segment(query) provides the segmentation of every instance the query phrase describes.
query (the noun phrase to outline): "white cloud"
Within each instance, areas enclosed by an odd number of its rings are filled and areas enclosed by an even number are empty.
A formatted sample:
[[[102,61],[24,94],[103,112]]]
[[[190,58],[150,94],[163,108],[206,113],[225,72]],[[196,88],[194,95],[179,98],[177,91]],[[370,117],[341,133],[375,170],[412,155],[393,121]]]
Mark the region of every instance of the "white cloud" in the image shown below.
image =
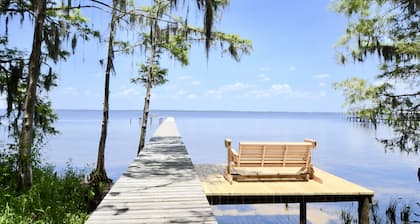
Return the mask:
[[[237,83],[226,85],[219,87],[219,88],[207,91],[208,94],[222,94],[228,92],[234,92],[242,90],[249,89],[255,87],[255,85],[251,84],[241,83],[243,82],[237,82]]]
[[[185,86],[197,86],[201,84],[201,81],[197,80],[194,80],[192,76],[186,75],[182,75],[184,76],[179,76],[178,79],[184,81],[183,83],[182,81],[182,85]]]
[[[291,87],[287,84],[273,84],[271,87],[271,89],[277,93],[285,93],[290,92],[292,91]]]
[[[195,80],[191,82],[191,85],[196,86],[201,84],[201,82],[197,80]]]
[[[260,66],[259,71],[264,72],[268,72],[272,71],[272,68],[270,67],[261,67]]]
[[[324,91],[317,93],[304,91],[294,90],[289,84],[283,83],[279,83],[281,84],[272,84],[270,88],[264,89],[253,90],[249,91],[246,95],[254,96],[257,98],[262,98],[279,96],[295,98],[314,99],[318,99],[322,97],[326,96],[326,92]]]
[[[208,89],[207,94],[212,95],[216,94],[218,92],[215,90],[209,90]]]
[[[178,96],[183,96],[187,94],[187,91],[183,90],[178,90],[175,94]]]
[[[260,98],[266,97],[270,97],[271,96],[271,92],[269,90],[265,91],[263,90],[259,90],[257,91],[253,91],[249,94],[255,95],[255,97]]]
[[[199,97],[197,95],[192,93],[193,94],[190,94],[186,97],[189,99],[195,99]]]
[[[70,87],[57,88],[56,93],[60,95],[68,95],[75,96],[79,94],[79,90],[73,87],[72,87],[68,86]]]
[[[329,78],[329,74],[323,73],[325,74],[321,74],[313,75],[312,78],[315,79],[319,80],[319,86],[322,87],[326,87],[327,85],[328,84],[324,81]]]
[[[293,92],[291,87],[287,84],[272,84],[270,88],[264,89],[254,90],[249,92],[250,95],[254,95],[258,98],[274,96],[279,95],[290,95],[291,92]]]
[[[179,76],[178,79],[181,80],[188,80],[192,79],[192,76],[186,75],[182,75],[184,76]]]
[[[83,91],[83,94],[86,96],[92,96],[93,94],[94,93],[90,90],[87,90]]]
[[[242,97],[250,97],[261,98],[278,97],[295,98],[304,99],[318,99],[327,95],[326,91],[314,92],[303,91],[294,89],[287,83],[277,83],[270,85],[265,88],[260,88],[253,84],[248,84],[240,82],[236,83],[222,86],[216,89],[212,89],[207,91],[205,95],[220,98],[226,93],[240,93]],[[197,97],[194,93],[189,95],[193,95],[191,98]],[[187,96],[188,94],[186,93],[183,95]]]
[[[316,79],[324,79],[329,78],[329,74],[319,74],[317,75],[313,75],[312,77]]]
[[[73,87],[64,87],[63,90],[65,92],[73,92],[77,91],[77,89]]]
[[[252,84],[246,84],[239,82],[236,83],[228,85],[222,86],[220,89],[225,92],[232,91],[237,91],[247,89],[254,87],[256,86]]]
[[[94,73],[93,76],[96,77],[104,77],[104,72],[96,72],[98,73]]]
[[[215,89],[207,91],[207,94],[210,95],[221,95],[228,92],[236,92],[253,88],[256,86],[253,84],[247,84],[239,82],[236,83],[222,86],[217,89]]]
[[[150,94],[153,99],[160,98],[160,94],[158,94],[152,91]]]
[[[140,93],[137,89],[133,88],[129,88],[125,87],[121,89],[114,94],[116,96],[121,96],[125,97],[132,96],[136,96],[140,95]]]
[[[163,85],[162,88],[163,89],[164,89],[168,91],[174,92],[175,91],[179,88],[178,86],[172,83],[168,83],[167,85]]]
[[[272,79],[266,75],[267,74],[262,73],[258,75],[257,74],[257,78],[261,79],[259,80],[262,81],[268,81]]]
[[[90,89],[80,89],[73,87],[67,86],[69,87],[58,88],[54,90],[53,89],[52,96],[71,97],[77,98],[82,97],[95,97],[99,98],[103,97],[102,92],[95,91]]]
[[[297,68],[293,66],[291,66],[287,69],[292,72],[297,70]]]

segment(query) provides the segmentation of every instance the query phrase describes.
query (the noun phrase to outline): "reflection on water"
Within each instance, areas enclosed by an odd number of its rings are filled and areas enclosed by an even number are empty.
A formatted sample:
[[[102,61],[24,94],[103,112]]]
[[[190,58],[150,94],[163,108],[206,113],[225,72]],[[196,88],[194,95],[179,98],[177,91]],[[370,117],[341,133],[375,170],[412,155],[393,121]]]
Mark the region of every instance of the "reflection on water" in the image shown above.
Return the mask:
[[[178,128],[194,163],[226,163],[226,153],[223,143],[224,138],[229,138],[233,140],[233,146],[237,147],[239,141],[301,141],[305,138],[312,138],[318,140],[318,146],[313,152],[313,161],[314,165],[329,172],[371,189],[375,191],[375,200],[387,202],[392,197],[396,198],[402,197],[416,209],[415,202],[420,202],[419,183],[417,179],[417,171],[420,163],[418,155],[395,152],[385,153],[383,146],[374,139],[391,136],[391,130],[381,127],[376,131],[368,126],[361,126],[345,120],[344,115],[336,113],[309,113],[237,112],[202,112],[152,111],[149,125],[148,139],[158,124],[162,122],[162,118],[168,116],[175,117]],[[59,111],[60,120],[56,124],[61,134],[50,139],[44,153],[49,161],[53,162],[60,168],[64,167],[66,161],[71,157],[74,165],[82,167],[95,162],[100,132],[101,116],[101,111]],[[141,113],[137,111],[111,111],[110,116],[106,153],[106,166],[111,177],[115,179],[124,171],[135,156],[139,137],[139,126]],[[230,218],[225,219],[219,219],[223,223],[230,223]]]
[[[299,223],[299,206],[292,204],[285,205],[283,204],[258,204],[254,205],[221,205],[213,207],[213,211],[219,223]],[[309,204],[307,208],[307,215],[308,223],[318,224],[319,223],[341,223],[335,211],[322,210]]]

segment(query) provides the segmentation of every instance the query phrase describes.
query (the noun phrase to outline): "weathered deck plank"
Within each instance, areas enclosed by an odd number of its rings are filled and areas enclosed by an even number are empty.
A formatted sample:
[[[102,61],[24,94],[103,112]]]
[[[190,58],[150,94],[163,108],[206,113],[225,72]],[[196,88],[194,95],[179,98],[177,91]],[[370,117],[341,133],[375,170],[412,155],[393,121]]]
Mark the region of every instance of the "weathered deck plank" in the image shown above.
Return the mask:
[[[373,191],[323,171],[315,168],[315,179],[306,181],[270,181],[228,182],[223,176],[223,171],[226,165],[196,165],[196,170],[200,178],[202,186],[210,204],[244,204],[267,203],[299,203],[300,211],[300,218],[299,222],[302,224],[307,224],[306,209],[306,204],[313,202],[327,202],[354,201],[358,202],[359,208],[359,224],[369,224],[369,201],[371,201],[374,195]]]
[[[231,204],[237,203],[236,199],[242,203],[256,203],[259,201],[272,200],[271,203],[280,202],[298,202],[303,198],[308,202],[323,202],[346,201],[356,201],[360,198],[366,197],[370,199],[375,195],[373,191],[341,178],[319,169],[315,168],[315,179],[307,181],[265,181],[233,182],[231,185],[223,176],[223,171],[226,165],[215,165],[201,164],[196,166],[196,170],[200,178],[203,189],[211,204]],[[222,199],[227,199],[226,203]]]
[[[122,176],[114,185],[99,206],[91,215],[87,223],[91,224],[100,223],[212,223],[217,223],[214,217],[190,158],[186,150],[175,124],[174,119],[166,119],[158,129],[140,154],[129,166],[127,171]]]

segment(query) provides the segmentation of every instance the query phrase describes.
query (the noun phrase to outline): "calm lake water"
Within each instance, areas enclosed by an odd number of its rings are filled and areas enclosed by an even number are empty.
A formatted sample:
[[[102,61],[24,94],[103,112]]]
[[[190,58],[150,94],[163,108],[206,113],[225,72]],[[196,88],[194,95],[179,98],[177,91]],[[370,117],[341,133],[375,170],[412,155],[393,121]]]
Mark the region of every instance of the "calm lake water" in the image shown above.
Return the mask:
[[[301,141],[305,138],[317,139],[318,146],[313,152],[313,162],[315,166],[375,191],[375,200],[379,200],[381,211],[387,206],[390,199],[402,198],[415,211],[420,211],[415,202],[420,202],[420,184],[417,178],[417,170],[420,165],[419,155],[385,151],[383,146],[375,138],[390,136],[391,132],[387,127],[381,127],[377,130],[346,121],[343,114],[335,113],[285,113],[263,112],[220,112],[152,111],[148,135],[148,139],[158,125],[160,119],[169,116],[175,117],[176,123],[194,163],[225,163],[226,152],[223,142],[224,138],[231,138],[236,149],[239,141]],[[56,126],[61,133],[50,138],[43,152],[44,157],[61,170],[70,159],[75,167],[93,167],[96,160],[101,121],[101,111],[75,111],[61,110]],[[139,111],[111,111],[106,151],[106,166],[109,176],[116,180],[135,157],[139,136]],[[214,210],[220,223],[278,223],[280,219],[292,219],[297,221],[296,208],[292,205],[287,208],[283,205],[245,205],[241,206],[215,206]],[[308,216],[312,223],[337,223],[338,212],[336,207],[357,211],[357,206],[350,203],[340,203],[331,205],[321,204],[309,205]],[[289,216],[277,215],[287,209]]]

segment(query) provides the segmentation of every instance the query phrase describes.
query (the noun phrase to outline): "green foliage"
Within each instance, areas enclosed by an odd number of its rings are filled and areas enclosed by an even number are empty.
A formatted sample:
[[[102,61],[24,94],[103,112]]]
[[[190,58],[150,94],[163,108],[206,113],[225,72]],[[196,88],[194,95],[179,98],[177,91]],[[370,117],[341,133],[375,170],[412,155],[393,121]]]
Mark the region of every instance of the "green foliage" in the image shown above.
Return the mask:
[[[87,219],[87,214],[89,203],[93,196],[91,188],[83,183],[84,172],[74,170],[69,163],[62,176],[57,174],[52,166],[37,166],[33,168],[34,181],[33,186],[26,192],[15,192],[17,182],[15,161],[9,153],[0,152],[0,169],[1,173],[0,180],[0,223],[84,223]]]
[[[243,39],[237,34],[230,34],[214,31],[213,24],[216,19],[220,19],[220,10],[224,8],[229,2],[225,0],[197,0],[197,5],[200,10],[205,10],[205,15],[206,19],[205,26],[201,28],[194,27],[189,24],[187,19],[180,16],[175,16],[170,7],[177,6],[177,1],[163,0],[155,0],[151,6],[142,6],[141,11],[146,14],[141,15],[143,28],[139,35],[143,38],[141,42],[146,51],[152,47],[151,30],[155,19],[159,20],[157,29],[152,32],[157,36],[157,53],[164,52],[169,54],[169,56],[184,65],[188,65],[188,56],[192,43],[200,43],[205,42],[207,53],[211,46],[220,46],[222,53],[228,53],[234,60],[239,61],[242,55],[250,54],[252,47],[252,41]],[[216,17],[214,18],[206,18],[208,17]]]
[[[389,203],[388,207],[385,212],[386,214],[387,223],[394,224],[396,223],[397,217],[397,211],[398,201],[396,200],[391,200]]]
[[[403,224],[414,223],[418,223],[418,221],[411,219],[412,212],[411,207],[401,198],[396,199],[390,199],[386,209],[381,211],[379,208],[379,200],[372,203],[370,208],[371,212],[370,217],[371,223],[378,224],[386,223],[388,224],[405,223]],[[357,217],[353,214],[357,214],[352,203],[352,206],[348,208],[340,210],[340,216],[342,223],[349,224],[353,223],[357,223]],[[397,223],[398,218],[402,221]]]
[[[400,214],[400,219],[402,222],[402,223],[406,224],[410,223],[410,218],[411,212],[412,214],[411,207],[409,205],[405,204],[403,204],[402,207]]]
[[[171,53],[169,54],[183,65],[188,65],[189,62],[188,55],[191,44],[189,43],[185,40],[183,35],[173,35],[175,36],[170,36],[167,41],[162,44],[161,47],[167,50]]]
[[[151,76],[152,78],[150,82],[153,88],[154,87],[159,86],[164,84],[168,81],[167,78],[168,70],[160,67],[158,64],[155,64],[152,69],[153,72]],[[131,82],[136,84],[137,83],[141,83],[145,86],[147,86],[148,81],[149,83],[148,76],[149,68],[146,64],[141,64],[139,67],[138,73],[138,77],[134,78],[131,79]]]
[[[41,221],[33,222],[30,218],[29,216],[25,216],[15,213],[15,212],[12,208],[11,209],[7,203],[3,211],[1,212],[0,213],[0,223],[3,224],[17,224],[38,223],[42,223]]]
[[[23,116],[23,106],[26,94],[28,76],[27,61],[25,52],[15,49],[11,49],[7,47],[7,39],[0,44],[0,72],[0,94],[5,94],[7,98],[7,104],[6,113],[0,116],[1,125],[6,125],[10,136],[15,141],[11,144],[16,144],[20,136],[20,129]],[[38,96],[35,103],[35,110],[34,121],[35,129],[34,148],[38,148],[42,146],[45,135],[56,134],[57,132],[52,125],[57,118],[57,115],[53,112],[51,104],[42,93],[47,92],[52,89],[56,85],[55,81],[57,77],[50,67],[46,73],[41,73],[40,88]]]
[[[47,58],[50,59],[55,63],[59,60],[64,60],[68,57],[69,53],[62,45],[62,41],[68,41],[71,36],[71,47],[73,54],[77,44],[77,38],[79,37],[84,40],[88,40],[92,37],[100,38],[100,34],[98,31],[91,29],[88,25],[88,19],[82,16],[79,6],[77,7],[72,7],[72,1],[70,0],[66,2],[68,4],[57,5],[57,1],[47,0],[46,3],[47,7],[46,16],[43,32],[45,52],[41,61],[45,61]],[[8,30],[8,21],[19,15],[21,23],[28,18],[34,20],[36,1],[22,0],[9,0],[7,1],[3,1],[0,5],[0,19],[2,15],[5,19],[5,25],[6,31]],[[4,32],[6,37],[8,36],[8,32]]]
[[[418,1],[412,0],[393,1],[389,0],[341,0],[335,2],[332,7],[338,12],[348,16],[349,22],[345,34],[339,42],[338,47],[340,52],[339,59],[342,63],[348,62],[350,58],[358,62],[363,62],[370,56],[375,55],[379,57],[381,73],[376,76],[376,85],[371,84],[364,80],[353,78],[334,85],[338,89],[342,89],[346,98],[345,106],[352,112],[356,112],[359,116],[370,119],[376,125],[381,119],[395,131],[395,138],[379,140],[389,149],[398,148],[403,151],[412,152],[418,152],[420,144],[420,114],[419,110],[420,104],[420,66],[418,62],[420,55],[420,27],[418,23],[420,19],[420,5]]]
[[[49,91],[55,84],[56,75],[52,71],[52,63],[56,63],[60,60],[64,60],[69,56],[69,52],[62,46],[64,41],[68,43],[71,36],[71,48],[74,54],[78,37],[87,40],[92,36],[96,37],[99,33],[91,29],[87,23],[87,19],[81,16],[80,5],[73,8],[71,0],[61,1],[61,5],[55,0],[38,1],[28,0],[10,0],[0,2],[0,18],[4,18],[5,24],[4,33],[0,33],[0,93],[5,93],[8,101],[5,119],[8,124],[9,134],[15,141],[10,145],[16,145],[19,150],[19,168],[21,184],[20,188],[30,187],[32,183],[31,165],[32,153],[42,146],[44,137],[49,134],[54,134],[58,132],[51,126],[57,117],[53,112],[49,101],[44,93]],[[27,17],[33,23],[34,31],[31,53],[29,59],[21,51],[8,48],[8,29],[9,21],[17,16],[22,24]],[[47,73],[43,74],[44,68],[48,69]]]
[[[405,224],[412,223],[411,221],[413,221],[418,224],[418,221],[410,220],[410,216],[412,215],[411,207],[401,198],[397,198],[399,199],[394,199],[390,200],[390,201],[387,208],[385,212],[386,219],[386,223],[394,224],[397,223],[398,217],[399,215],[400,222]]]
[[[341,210],[340,213],[340,217],[343,223],[344,224],[348,224],[357,223],[357,219],[352,216],[351,212],[343,210]]]
[[[221,47],[223,52],[227,52],[238,62],[239,62],[242,55],[248,55],[251,53],[252,49],[252,43],[251,41],[246,39],[242,39],[239,35],[235,34],[227,34],[220,32],[216,32],[214,35],[214,41],[219,43]],[[224,43],[228,43],[228,48],[224,50]]]
[[[381,224],[383,223],[383,219],[381,215],[379,213],[379,205],[378,201],[376,201],[371,204],[371,215],[373,224]]]
[[[199,9],[203,9],[204,13],[204,21],[203,23],[205,39],[205,44],[206,54],[208,57],[208,53],[211,46],[211,44],[213,37],[213,27],[214,21],[219,15],[221,10],[222,10],[229,4],[229,0],[197,0],[197,6]]]

